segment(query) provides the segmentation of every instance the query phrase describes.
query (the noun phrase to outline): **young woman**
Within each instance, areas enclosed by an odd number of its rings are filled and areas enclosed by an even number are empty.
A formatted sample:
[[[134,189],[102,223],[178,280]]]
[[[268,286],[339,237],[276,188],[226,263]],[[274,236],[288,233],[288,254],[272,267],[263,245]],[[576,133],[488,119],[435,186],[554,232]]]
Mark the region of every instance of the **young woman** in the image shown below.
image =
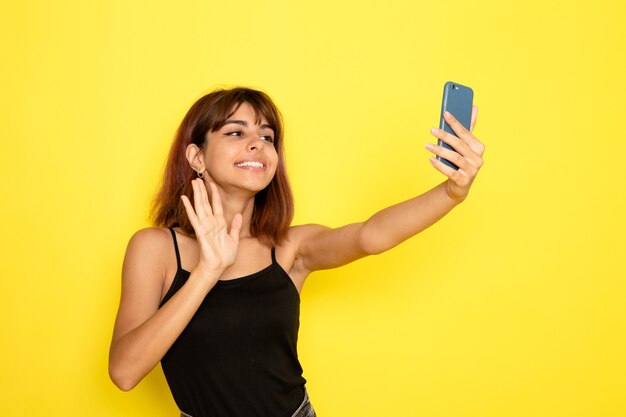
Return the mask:
[[[154,204],[155,227],[138,231],[129,242],[123,266],[121,299],[110,350],[109,373],[114,383],[122,390],[130,390],[160,361],[181,416],[314,416],[296,350],[299,321],[299,294],[308,275],[313,271],[338,267],[368,255],[382,253],[430,226],[465,199],[483,160],[484,145],[471,134],[478,110],[474,107],[470,132],[449,115],[445,116],[457,136],[433,128],[432,135],[451,145],[459,153],[429,144],[426,148],[461,167],[457,172],[432,157],[430,163],[448,179],[422,195],[380,211],[366,221],[334,229],[314,224],[291,226],[293,203],[284,165],[283,132],[280,114],[267,94],[245,87],[213,92],[196,101],[183,120],[169,154],[163,184]]]

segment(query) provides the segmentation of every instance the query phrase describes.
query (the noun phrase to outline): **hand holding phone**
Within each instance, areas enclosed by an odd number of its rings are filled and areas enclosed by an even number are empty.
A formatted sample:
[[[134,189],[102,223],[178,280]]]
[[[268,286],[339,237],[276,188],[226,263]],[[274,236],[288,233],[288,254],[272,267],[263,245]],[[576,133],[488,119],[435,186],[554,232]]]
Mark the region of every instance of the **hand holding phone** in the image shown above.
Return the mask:
[[[467,130],[470,130],[471,117],[472,113],[473,91],[471,88],[449,81],[444,86],[439,128],[453,135],[458,136],[444,119],[444,112],[447,111],[453,115]],[[458,166],[448,160],[437,155],[437,159],[441,161],[446,165],[458,171]],[[453,147],[438,138],[438,145],[454,151],[456,151]]]
[[[467,196],[474,179],[484,162],[482,158],[486,146],[474,136],[472,131],[476,118],[477,109],[472,106],[473,93],[470,88],[457,83],[447,82],[445,86],[441,112],[440,129],[432,129],[431,132],[438,140],[437,146],[429,143],[425,147],[438,157],[430,157],[430,163],[449,179],[445,183],[445,194],[457,203],[464,200]]]

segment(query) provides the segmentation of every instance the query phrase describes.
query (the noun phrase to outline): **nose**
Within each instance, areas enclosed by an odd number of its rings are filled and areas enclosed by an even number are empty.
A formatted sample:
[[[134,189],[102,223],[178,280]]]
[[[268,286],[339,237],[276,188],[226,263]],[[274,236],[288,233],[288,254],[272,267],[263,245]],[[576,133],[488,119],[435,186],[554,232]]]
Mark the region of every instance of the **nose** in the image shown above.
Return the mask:
[[[264,142],[261,138],[261,135],[255,135],[249,142],[247,147],[249,151],[262,151],[264,146]]]

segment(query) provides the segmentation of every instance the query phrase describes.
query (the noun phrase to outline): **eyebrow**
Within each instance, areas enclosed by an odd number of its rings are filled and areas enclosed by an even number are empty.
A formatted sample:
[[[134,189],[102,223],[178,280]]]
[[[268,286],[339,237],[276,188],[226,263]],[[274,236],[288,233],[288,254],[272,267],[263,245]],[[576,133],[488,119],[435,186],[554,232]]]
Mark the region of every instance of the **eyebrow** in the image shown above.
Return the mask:
[[[225,122],[224,125],[229,124],[233,124],[242,125],[240,126],[248,127],[248,122],[243,120],[230,119]],[[270,129],[274,131],[276,130],[270,125],[268,124],[263,124],[259,127],[262,129]]]

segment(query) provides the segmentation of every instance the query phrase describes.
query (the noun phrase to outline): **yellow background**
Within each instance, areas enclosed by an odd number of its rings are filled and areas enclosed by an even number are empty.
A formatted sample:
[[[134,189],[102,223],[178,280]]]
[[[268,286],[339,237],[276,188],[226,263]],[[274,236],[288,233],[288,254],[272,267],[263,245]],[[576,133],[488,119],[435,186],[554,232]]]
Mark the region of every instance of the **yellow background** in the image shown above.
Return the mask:
[[[159,366],[128,394],[117,390],[107,377],[107,354],[120,291],[120,270],[125,247],[133,232],[148,225],[147,214],[175,129],[192,102],[215,87],[245,85],[268,91],[285,116],[288,167],[296,198],[296,224],[312,222],[335,226],[362,220],[382,208],[424,192],[443,180],[428,162],[429,128],[438,124],[443,83],[449,80],[472,86],[480,109],[475,135],[487,144],[486,162],[467,201],[435,226],[387,253],[310,276],[303,291],[299,351],[312,401],[320,417],[367,416],[626,416],[626,275],[624,155],[626,10],[622,1],[327,1],[196,1],[3,2],[1,16],[0,173],[2,177],[0,415],[93,416],[176,416],[177,411]]]

